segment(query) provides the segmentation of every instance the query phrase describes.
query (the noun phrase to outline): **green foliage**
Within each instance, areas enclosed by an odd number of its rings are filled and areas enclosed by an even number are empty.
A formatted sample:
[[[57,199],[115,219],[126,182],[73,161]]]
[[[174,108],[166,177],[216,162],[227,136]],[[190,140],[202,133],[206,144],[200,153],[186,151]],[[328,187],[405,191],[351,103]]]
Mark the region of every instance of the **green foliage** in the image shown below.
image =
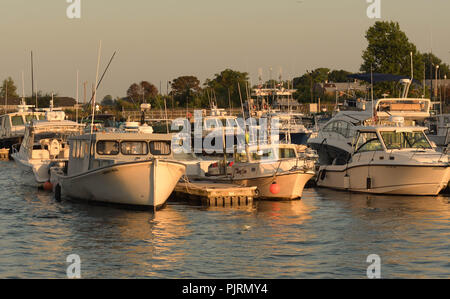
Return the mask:
[[[8,78],[4,80],[1,87],[0,88],[0,97],[4,98],[6,94],[6,90],[8,98],[17,98],[18,96],[17,92],[17,88],[12,78],[10,77],[8,77]]]
[[[239,85],[243,103],[246,99],[247,86],[249,78],[248,77],[248,73],[244,72],[235,71],[230,69],[227,69],[218,74],[215,74],[215,78],[211,80],[206,80],[205,86],[209,88],[208,93],[211,98],[217,98],[217,105],[220,107],[229,107],[229,101],[235,107],[240,107],[240,98],[238,86]]]
[[[442,62],[442,60],[433,54],[431,53],[425,53],[423,54],[422,55],[422,59],[425,65],[425,73],[426,79],[435,79],[436,77],[436,66],[439,65],[438,72],[439,70],[438,78],[444,78],[445,74],[449,79],[450,77],[450,68],[448,64]]]
[[[368,47],[363,53],[363,63],[360,70],[367,73],[372,71],[375,73],[382,73],[398,75],[411,76],[411,58],[410,53],[413,53],[414,67],[414,78],[418,80],[423,80],[424,66],[422,54],[419,53],[415,45],[411,43],[406,35],[400,28],[398,22],[387,22],[377,21],[366,33],[366,38],[368,42]],[[396,93],[396,82],[383,82],[374,86],[374,92],[378,98],[384,93],[388,93],[392,95]]]
[[[101,102],[101,105],[104,106],[113,106],[114,104],[114,100],[112,96],[110,95],[106,95]]]
[[[348,75],[352,74],[353,73],[343,70],[334,70],[330,72],[328,76],[328,81],[338,83],[348,82],[349,80]]]
[[[189,105],[195,104],[195,99],[201,97],[201,92],[200,81],[194,76],[182,76],[175,79],[171,82],[171,87],[172,89],[171,94],[174,98],[174,101],[179,105],[177,106],[185,107]]]

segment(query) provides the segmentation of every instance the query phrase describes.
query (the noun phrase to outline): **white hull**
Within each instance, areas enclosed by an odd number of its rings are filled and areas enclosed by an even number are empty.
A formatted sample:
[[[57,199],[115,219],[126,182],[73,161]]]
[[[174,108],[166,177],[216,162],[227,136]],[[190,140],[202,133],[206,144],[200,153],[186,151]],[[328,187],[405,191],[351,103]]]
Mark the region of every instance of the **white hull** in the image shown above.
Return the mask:
[[[19,158],[17,154],[13,154],[12,157],[18,167],[24,174],[28,178],[27,183],[39,186],[43,185],[46,182],[50,180],[49,166],[53,161],[46,161],[36,160],[26,161]]]
[[[304,188],[306,184],[314,175],[312,172],[297,171],[279,175],[274,180],[273,176],[260,177],[252,178],[241,180],[233,180],[233,182],[244,186],[257,186],[258,198],[262,199],[283,200],[289,200],[300,199],[302,196]],[[270,188],[274,181],[280,186],[280,192],[276,194],[271,193]]]
[[[107,203],[137,206],[153,207],[158,208],[164,205],[181,177],[185,172],[185,165],[177,162],[173,162],[165,160],[147,160],[147,161],[120,163],[96,169],[92,171],[69,177],[61,176],[55,178],[53,183],[60,186],[62,195],[77,199]]]
[[[332,166],[322,167],[318,175],[317,182],[317,186],[343,190],[347,190],[357,192],[380,194],[410,195],[429,195],[433,196],[439,194],[448,184],[450,176],[450,167],[441,166],[387,165],[361,165],[354,167],[350,167],[346,170],[346,166]],[[349,177],[345,178],[346,174]],[[370,180],[368,184],[368,177]]]

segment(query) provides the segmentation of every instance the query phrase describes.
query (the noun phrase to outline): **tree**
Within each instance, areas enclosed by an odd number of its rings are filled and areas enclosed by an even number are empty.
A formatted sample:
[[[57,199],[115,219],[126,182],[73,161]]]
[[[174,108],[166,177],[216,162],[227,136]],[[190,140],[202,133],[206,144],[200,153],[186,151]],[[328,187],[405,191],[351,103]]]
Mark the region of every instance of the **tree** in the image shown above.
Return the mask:
[[[450,66],[447,64],[442,62],[442,60],[433,54],[431,53],[423,53],[422,55],[422,59],[425,65],[425,73],[426,79],[432,79],[434,80],[436,76],[436,66],[439,65],[439,68],[440,78],[443,78],[445,74],[449,79],[450,77]]]
[[[338,83],[348,82],[349,80],[348,75],[352,74],[351,73],[347,71],[343,70],[334,70],[330,72],[328,76],[328,80],[331,82]]]
[[[180,105],[184,107],[190,103],[194,103],[194,100],[201,90],[200,83],[197,77],[193,76],[182,76],[175,79],[171,82],[171,90],[172,88],[171,94],[176,102]]]
[[[248,80],[248,73],[244,72],[235,71],[230,69],[226,69],[219,74],[215,74],[215,78],[211,80],[207,79],[204,85],[210,89],[206,92],[212,91],[210,92],[214,94],[218,102],[217,104],[223,107],[229,107],[229,102],[236,107],[240,107],[240,97],[238,88],[238,84],[240,87],[243,101],[247,100],[246,99],[246,95]],[[210,97],[214,98],[214,96]]]
[[[104,106],[112,106],[114,105],[114,101],[112,96],[110,95],[106,95],[108,96],[105,96],[101,102],[101,105]]]
[[[138,84],[134,83],[128,88],[127,92],[127,96],[132,99],[132,100],[140,103],[145,102],[150,102],[150,103],[155,100],[155,98],[158,94],[158,89],[152,84],[147,81],[143,81]]]
[[[0,89],[0,96],[3,98],[5,98],[6,92],[7,90],[7,94],[8,98],[15,98],[19,97],[17,93],[16,94],[17,88],[13,80],[11,77],[8,77],[8,78],[4,80]]]
[[[407,76],[411,76],[411,70],[410,53],[413,53],[414,67],[414,78],[422,81],[424,68],[422,56],[417,50],[416,46],[410,42],[407,36],[400,28],[398,22],[387,22],[377,21],[366,33],[366,38],[368,42],[368,47],[363,53],[363,63],[360,70],[368,73],[372,71],[375,73],[382,73]],[[374,87],[376,93],[378,97],[383,93],[388,92],[395,93],[396,82],[390,83],[381,83]]]

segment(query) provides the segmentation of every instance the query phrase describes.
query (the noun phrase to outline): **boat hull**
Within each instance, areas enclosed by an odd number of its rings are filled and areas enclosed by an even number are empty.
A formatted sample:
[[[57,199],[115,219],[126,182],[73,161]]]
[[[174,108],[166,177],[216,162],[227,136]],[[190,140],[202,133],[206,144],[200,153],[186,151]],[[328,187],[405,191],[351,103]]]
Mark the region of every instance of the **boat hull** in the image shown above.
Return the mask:
[[[441,192],[448,184],[450,176],[450,167],[446,166],[425,166],[403,165],[364,165],[353,167],[329,166],[320,168],[317,180],[318,187],[326,187],[335,189],[378,194],[411,195],[435,196]]]
[[[278,175],[274,180],[274,176],[258,177],[239,180],[233,180],[233,182],[243,186],[253,186],[257,187],[258,199],[277,200],[290,200],[301,199],[305,185],[314,175],[312,172],[296,171]],[[280,191],[274,195],[271,191],[270,188],[273,182],[276,182],[279,186]]]
[[[114,204],[159,208],[163,206],[174,189],[178,181],[185,172],[185,165],[176,162],[161,160],[150,160],[137,162],[120,163],[104,167],[78,175],[69,177],[61,176],[53,183],[60,186],[62,195],[77,199]]]

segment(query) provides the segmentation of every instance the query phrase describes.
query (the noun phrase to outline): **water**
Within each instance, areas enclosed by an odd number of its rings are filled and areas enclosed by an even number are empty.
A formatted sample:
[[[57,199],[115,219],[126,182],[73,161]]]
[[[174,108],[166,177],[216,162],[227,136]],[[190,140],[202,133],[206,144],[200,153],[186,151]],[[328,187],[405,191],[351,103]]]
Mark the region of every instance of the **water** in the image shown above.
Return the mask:
[[[368,265],[366,259],[369,254],[378,254],[381,258],[381,277],[386,278],[450,278],[450,206],[448,197],[402,197],[376,196],[318,189],[306,189],[302,200],[293,202],[256,202],[253,207],[229,208],[208,208],[172,202],[163,210],[156,213],[135,211],[70,202],[55,203],[51,194],[23,185],[20,171],[10,162],[0,162],[0,278],[66,278],[66,256],[77,253],[81,259],[81,273],[83,278],[365,278]]]

